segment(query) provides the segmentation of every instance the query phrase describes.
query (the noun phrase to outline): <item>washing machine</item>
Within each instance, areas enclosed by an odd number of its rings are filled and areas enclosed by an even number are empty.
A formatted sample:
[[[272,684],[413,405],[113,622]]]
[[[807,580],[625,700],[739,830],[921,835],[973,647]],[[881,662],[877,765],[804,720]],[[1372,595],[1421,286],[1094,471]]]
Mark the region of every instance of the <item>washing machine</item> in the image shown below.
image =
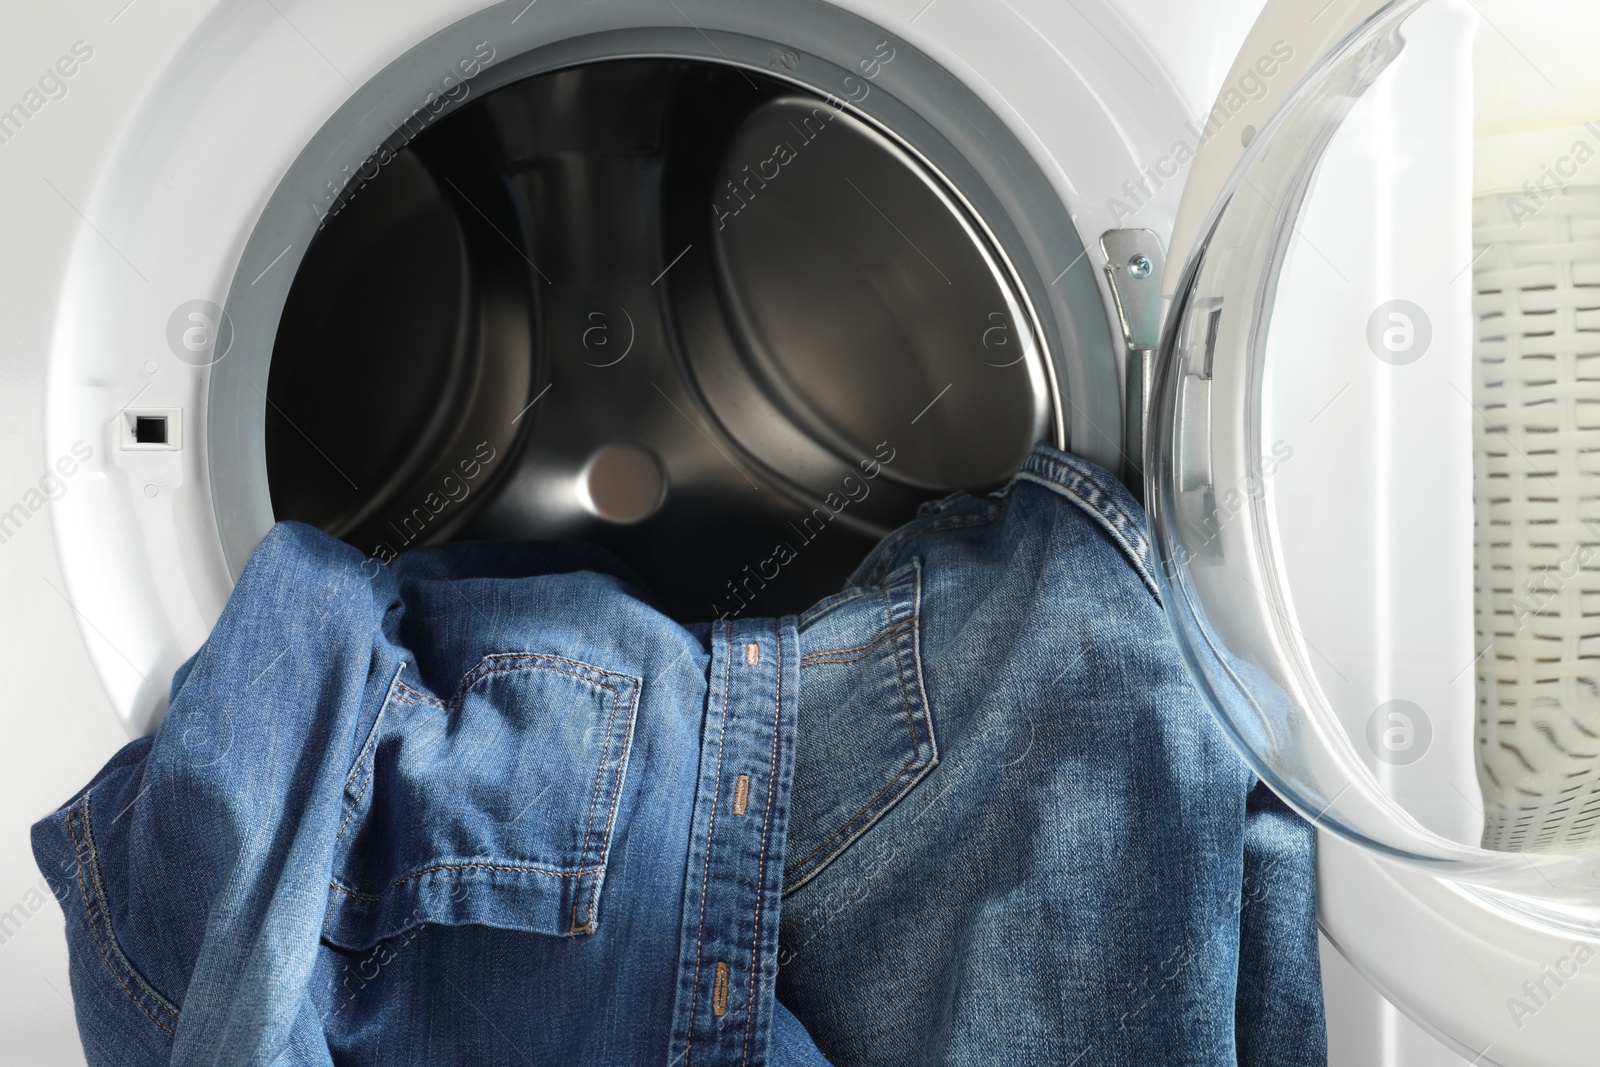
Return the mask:
[[[1333,1063],[1567,1065],[1592,1061],[1589,1022],[1600,1009],[1599,685],[1587,666],[1600,652],[1600,495],[1587,490],[1600,448],[1600,160],[1600,88],[1583,51],[1600,25],[1581,5],[1535,0],[844,0],[414,0],[114,2],[16,11],[0,49],[0,186],[6,192],[0,535],[7,704],[0,795],[0,1012],[14,1062],[80,1063],[59,916],[27,848],[27,827],[79,787],[117,747],[159,725],[170,672],[204,640],[249,552],[276,518],[315,523],[383,562],[411,546],[458,538],[583,538],[613,548],[685,619],[791,611],[836,586],[867,547],[932,496],[1001,485],[1034,441],[1047,438],[1116,472],[1145,499],[1162,559],[1165,604],[1196,677],[1255,769],[1315,825]]]

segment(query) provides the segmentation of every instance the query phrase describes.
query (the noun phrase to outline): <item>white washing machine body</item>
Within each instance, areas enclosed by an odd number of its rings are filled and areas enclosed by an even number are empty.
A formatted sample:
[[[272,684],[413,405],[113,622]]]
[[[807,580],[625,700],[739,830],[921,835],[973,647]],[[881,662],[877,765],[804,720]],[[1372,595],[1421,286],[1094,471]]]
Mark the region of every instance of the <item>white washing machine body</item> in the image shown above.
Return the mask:
[[[494,84],[501,71],[664,51],[795,77],[865,108],[865,92],[896,102],[879,120],[927,124],[982,179],[1012,162],[981,139],[980,112],[1003,125],[1074,232],[1068,240],[1040,221],[1028,188],[996,183],[968,206],[1042,281],[1034,301],[1055,343],[1089,353],[1063,372],[1071,447],[1111,467],[1119,463],[1126,292],[1114,292],[1120,263],[1099,240],[1108,231],[1150,230],[1169,256],[1168,298],[1246,146],[1303,75],[1382,5],[1336,0],[1327,7],[1277,0],[1251,30],[1259,4],[857,0],[814,22],[772,4],[519,2],[498,5],[432,0],[393,5],[350,3],[130,5],[90,20],[64,9],[30,12],[0,46],[7,70],[44,72],[18,90],[26,115],[0,144],[0,181],[9,195],[4,300],[9,346],[0,396],[5,411],[0,569],[8,605],[4,643],[11,712],[0,793],[6,877],[0,888],[0,987],[12,1055],[34,1064],[79,1062],[58,916],[27,850],[26,828],[82,784],[118,746],[158,724],[170,672],[201,643],[227,598],[234,571],[271,516],[259,454],[270,338],[252,325],[273,323],[319,218],[376,146],[410,116],[435,114]],[[1572,931],[1461,885],[1326,836],[1321,858],[1323,928],[1354,965],[1411,1016],[1477,1063],[1547,1065],[1585,1062],[1584,1024],[1600,1006],[1600,970],[1572,975],[1528,1017],[1508,1013],[1506,1001],[1571,954]],[[185,329],[231,328],[222,357],[190,358]],[[131,416],[166,416],[166,447],[137,447]],[[1204,120],[1219,92],[1241,98],[1216,124]],[[885,66],[880,41],[903,49]]]

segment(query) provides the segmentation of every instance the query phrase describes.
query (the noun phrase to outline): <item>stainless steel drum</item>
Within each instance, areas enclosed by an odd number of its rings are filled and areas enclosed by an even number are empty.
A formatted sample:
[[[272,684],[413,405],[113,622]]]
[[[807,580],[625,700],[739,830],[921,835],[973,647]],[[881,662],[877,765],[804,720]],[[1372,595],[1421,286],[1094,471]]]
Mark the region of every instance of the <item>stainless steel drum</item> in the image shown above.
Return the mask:
[[[842,101],[732,65],[680,59],[628,59],[582,65],[513,82],[453,112],[376,166],[371,177],[335,203],[299,269],[277,330],[267,392],[266,463],[275,515],[317,524],[379,558],[448,538],[577,538],[605,543],[634,568],[674,615],[686,619],[795,610],[837,588],[872,543],[931,497],[1003,484],[1035,440],[1062,433],[1053,372],[1023,288],[980,222],[932,167]]]

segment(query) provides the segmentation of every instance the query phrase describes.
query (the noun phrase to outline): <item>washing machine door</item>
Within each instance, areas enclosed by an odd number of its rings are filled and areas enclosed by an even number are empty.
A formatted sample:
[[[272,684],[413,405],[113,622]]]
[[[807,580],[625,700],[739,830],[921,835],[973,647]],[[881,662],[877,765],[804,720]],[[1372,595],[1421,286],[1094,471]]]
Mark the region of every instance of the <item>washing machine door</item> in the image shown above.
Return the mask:
[[[1148,445],[1148,494],[1173,616],[1193,665],[1261,774],[1320,824],[1380,853],[1413,858],[1459,878],[1586,909],[1600,899],[1600,579],[1600,288],[1600,184],[1583,186],[1582,166],[1600,137],[1572,119],[1600,85],[1566,45],[1573,23],[1508,17],[1505,36],[1467,0],[1400,0],[1384,5],[1343,5],[1350,29],[1313,63],[1258,129],[1227,114],[1228,94],[1246,95],[1298,48],[1287,37],[1251,41],[1263,60],[1224,94],[1206,132],[1240,148],[1177,277],[1156,368]],[[1526,156],[1531,191],[1499,189],[1496,170]]]
[[[1324,847],[1323,916],[1380,971],[1402,1003],[1427,1001],[1440,1029],[1478,1035],[1461,1046],[1490,1062],[1569,1063],[1561,1029],[1600,1010],[1595,919],[1600,906],[1600,164],[1600,78],[1585,50],[1600,28],[1593,5],[1459,0],[1305,3],[1269,3],[1203,128],[1171,251],[1170,302],[1155,366],[1146,440],[1146,492],[1162,566],[1165,604],[1194,672],[1260,776],[1334,839]],[[1446,1005],[1428,987],[1454,990]]]

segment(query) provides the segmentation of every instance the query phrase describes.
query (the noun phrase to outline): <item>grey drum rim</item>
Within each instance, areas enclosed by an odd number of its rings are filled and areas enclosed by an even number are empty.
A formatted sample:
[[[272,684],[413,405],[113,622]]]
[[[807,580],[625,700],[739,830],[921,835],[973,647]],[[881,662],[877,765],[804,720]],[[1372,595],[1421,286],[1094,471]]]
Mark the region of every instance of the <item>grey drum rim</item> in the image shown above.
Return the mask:
[[[873,24],[816,0],[750,0],[735,7],[690,2],[683,13],[699,28],[654,25],[662,14],[638,0],[598,5],[577,0],[550,0],[539,20],[511,24],[517,4],[502,4],[464,19],[416,46],[364,83],[316,133],[284,175],[248,239],[224,307],[236,339],[227,357],[211,368],[207,413],[210,481],[225,561],[235,577],[273,520],[264,450],[265,395],[271,352],[290,285],[318,224],[314,204],[326,208],[331,178],[356,173],[383,143],[396,150],[411,139],[394,133],[478,42],[491,41],[496,59],[427,124],[477,96],[529,76],[605,60],[635,58],[690,59],[752,69],[822,95],[861,97],[849,110],[888,136],[938,178],[988,240],[1027,310],[1049,380],[1056,443],[1114,469],[1118,461],[1120,391],[1106,310],[1090,270],[1045,277],[1052,264],[1077,262],[1085,248],[1065,206],[1027,152],[994,113],[941,66]],[[888,38],[896,58],[868,80],[853,66]],[[1067,406],[1105,415],[1068,421]],[[639,24],[617,29],[622,17]]]

